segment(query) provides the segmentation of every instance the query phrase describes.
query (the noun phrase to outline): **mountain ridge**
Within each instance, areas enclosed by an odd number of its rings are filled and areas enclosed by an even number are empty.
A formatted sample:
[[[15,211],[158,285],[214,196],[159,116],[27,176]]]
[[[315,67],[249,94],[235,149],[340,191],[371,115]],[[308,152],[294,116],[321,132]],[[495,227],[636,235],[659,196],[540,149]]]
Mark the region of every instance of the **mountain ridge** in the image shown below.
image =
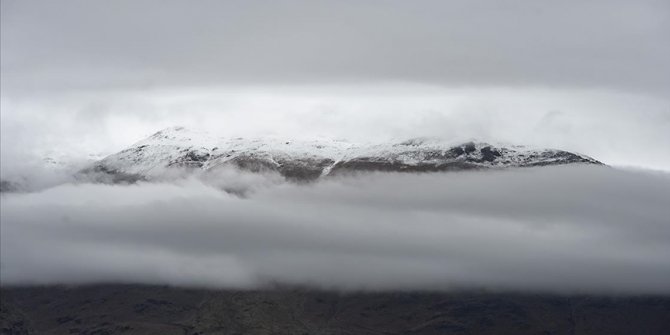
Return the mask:
[[[287,179],[298,181],[311,181],[324,177],[359,172],[383,171],[388,172],[429,172],[537,166],[571,164],[603,164],[591,157],[562,150],[550,149],[532,149],[522,146],[504,146],[472,141],[462,143],[448,142],[438,138],[424,137],[414,138],[398,142],[363,144],[339,140],[316,139],[312,140],[298,140],[273,137],[260,138],[220,137],[204,132],[190,130],[183,127],[170,127],[157,132],[146,138],[115,154],[110,155],[95,163],[84,172],[96,172],[111,176],[114,182],[158,178],[175,169],[212,171],[223,167],[230,166],[253,172],[277,172]]]

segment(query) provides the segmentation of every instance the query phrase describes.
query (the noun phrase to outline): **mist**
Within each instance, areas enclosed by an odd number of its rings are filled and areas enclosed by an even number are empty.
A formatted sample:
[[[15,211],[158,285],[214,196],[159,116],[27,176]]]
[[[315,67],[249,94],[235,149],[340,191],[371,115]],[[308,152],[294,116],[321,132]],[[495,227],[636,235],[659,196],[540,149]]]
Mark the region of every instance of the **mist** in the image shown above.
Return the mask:
[[[281,182],[271,176],[242,177],[241,173],[227,172],[217,178],[185,178],[172,182],[141,183],[133,185],[65,184],[38,192],[1,195],[0,279],[3,286],[48,284],[137,283],[196,287],[250,289],[277,284],[344,290],[436,290],[481,289],[499,291],[630,294],[670,294],[670,179],[669,174],[591,166],[563,166],[496,171],[423,174],[370,174],[332,178],[304,186]],[[228,185],[248,191],[245,198],[220,190]]]
[[[86,0],[41,1],[3,0],[1,4],[0,54],[0,147],[2,180],[26,179],[23,162],[51,158],[66,162],[100,158],[118,151],[165,127],[180,126],[207,130],[222,136],[254,136],[323,137],[361,141],[389,141],[421,136],[435,136],[464,141],[475,139],[562,149],[592,156],[607,164],[670,171],[670,156],[663,150],[670,146],[670,46],[670,4],[663,0],[601,0],[546,3],[524,0],[501,2],[488,0],[448,1],[311,1],[299,0],[227,2],[204,0],[196,3],[168,0]]]
[[[91,162],[124,149],[166,127],[179,126],[206,131],[221,137],[257,137],[276,136],[297,139],[325,138],[361,142],[395,142],[417,137],[437,137],[453,142],[474,140],[560,149],[589,155],[609,165],[637,167],[670,171],[670,157],[663,148],[670,147],[670,100],[628,93],[591,90],[555,90],[531,88],[449,88],[412,84],[349,86],[325,85],[282,87],[229,87],[136,91],[98,92],[18,96],[6,95],[1,99],[0,130],[0,176],[5,180],[32,179],[31,173],[47,157],[67,165],[81,166],[78,162]],[[40,178],[45,174],[40,170],[34,178]]]

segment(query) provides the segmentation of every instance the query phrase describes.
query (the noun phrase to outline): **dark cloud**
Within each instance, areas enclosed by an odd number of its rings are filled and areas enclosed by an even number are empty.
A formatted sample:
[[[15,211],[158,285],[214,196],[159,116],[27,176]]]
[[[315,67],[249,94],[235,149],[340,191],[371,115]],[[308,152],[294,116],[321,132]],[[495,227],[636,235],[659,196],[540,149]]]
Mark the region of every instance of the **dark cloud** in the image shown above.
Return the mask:
[[[617,170],[605,167],[567,166],[482,173],[478,172],[441,174],[384,174],[338,179],[302,186],[246,178],[246,184],[255,189],[247,199],[231,196],[192,178],[173,183],[143,184],[131,186],[64,185],[37,193],[6,195],[2,198],[1,273],[2,284],[124,282],[243,288],[275,282],[347,289],[430,289],[479,288],[530,291],[606,293],[670,293],[670,230],[667,201],[670,197],[669,175]]]

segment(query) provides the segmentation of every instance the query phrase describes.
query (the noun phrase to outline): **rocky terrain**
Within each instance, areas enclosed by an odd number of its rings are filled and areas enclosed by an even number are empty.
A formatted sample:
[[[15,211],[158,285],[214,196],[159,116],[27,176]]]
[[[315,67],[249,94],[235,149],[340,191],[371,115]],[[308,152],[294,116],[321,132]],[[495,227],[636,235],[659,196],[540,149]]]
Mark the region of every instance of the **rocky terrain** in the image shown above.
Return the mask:
[[[475,292],[447,293],[412,292],[344,293],[288,288],[279,288],[268,290],[242,291],[180,289],[165,287],[125,285],[99,285],[79,287],[2,288],[2,302],[0,314],[0,334],[285,334],[609,334],[667,334],[670,330],[670,297],[616,297],[503,294]]]
[[[371,144],[360,144],[343,141],[325,140],[300,141],[276,138],[221,138],[202,132],[192,131],[179,126],[160,131],[122,151],[101,159],[82,173],[97,173],[112,182],[130,181],[159,178],[175,170],[198,171],[214,171],[222,167],[231,166],[254,172],[277,172],[289,180],[308,181],[339,174],[366,171],[420,172],[539,166],[580,163],[587,164],[602,164],[594,159],[583,155],[560,150],[546,149],[531,149],[520,146],[503,146],[474,141],[458,144],[449,143],[435,138],[417,138],[393,143]]]
[[[420,138],[382,143],[356,143],[340,140],[323,139],[299,140],[273,137],[255,138],[221,137],[204,132],[191,130],[181,127],[171,127],[160,131],[117,153],[105,157],[91,154],[84,159],[75,159],[66,155],[53,154],[38,159],[24,175],[3,176],[0,180],[0,193],[11,192],[30,192],[69,182],[98,182],[114,184],[133,183],[139,181],[164,180],[196,173],[205,174],[215,174],[221,169],[234,168],[249,172],[277,174],[289,181],[298,182],[308,182],[332,176],[364,172],[432,172],[480,169],[495,169],[572,164],[603,164],[591,157],[563,150],[530,148],[517,145],[506,145],[472,141],[462,143],[445,141],[438,138]]]

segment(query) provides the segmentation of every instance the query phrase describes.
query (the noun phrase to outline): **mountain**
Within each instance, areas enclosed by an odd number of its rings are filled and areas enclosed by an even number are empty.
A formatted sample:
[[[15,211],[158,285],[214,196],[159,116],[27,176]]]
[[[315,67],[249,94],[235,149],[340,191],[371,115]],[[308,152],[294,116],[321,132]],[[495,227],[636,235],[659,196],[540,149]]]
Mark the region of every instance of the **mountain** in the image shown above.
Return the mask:
[[[589,164],[603,164],[593,158],[561,150],[545,149],[538,150],[519,146],[503,146],[474,141],[455,145],[436,138],[416,138],[394,143],[360,144],[335,140],[296,140],[277,138],[233,138],[219,137],[203,132],[190,130],[182,127],[172,127],[160,131],[122,151],[100,160],[85,171],[101,173],[109,178],[111,182],[130,181],[160,177],[176,169],[212,171],[222,167],[231,166],[254,172],[276,171],[289,180],[310,181],[322,177],[362,171],[418,172],[539,166],[580,163]]]
[[[77,153],[61,153],[53,152],[45,153],[41,153],[33,153],[20,157],[9,157],[13,164],[7,169],[2,169],[2,174],[0,174],[0,193],[29,192],[38,191],[58,185],[75,181],[72,175],[76,175],[83,168],[89,167],[102,158],[98,155],[90,154],[82,157]]]
[[[608,296],[524,294],[477,292],[342,292],[293,288],[282,288],[258,290],[221,290],[189,289],[163,286],[109,285],[25,287],[0,288],[0,334],[212,334],[361,334],[365,335],[388,334],[432,335],[437,334],[580,334],[584,335],[668,334],[670,327],[670,296]]]

